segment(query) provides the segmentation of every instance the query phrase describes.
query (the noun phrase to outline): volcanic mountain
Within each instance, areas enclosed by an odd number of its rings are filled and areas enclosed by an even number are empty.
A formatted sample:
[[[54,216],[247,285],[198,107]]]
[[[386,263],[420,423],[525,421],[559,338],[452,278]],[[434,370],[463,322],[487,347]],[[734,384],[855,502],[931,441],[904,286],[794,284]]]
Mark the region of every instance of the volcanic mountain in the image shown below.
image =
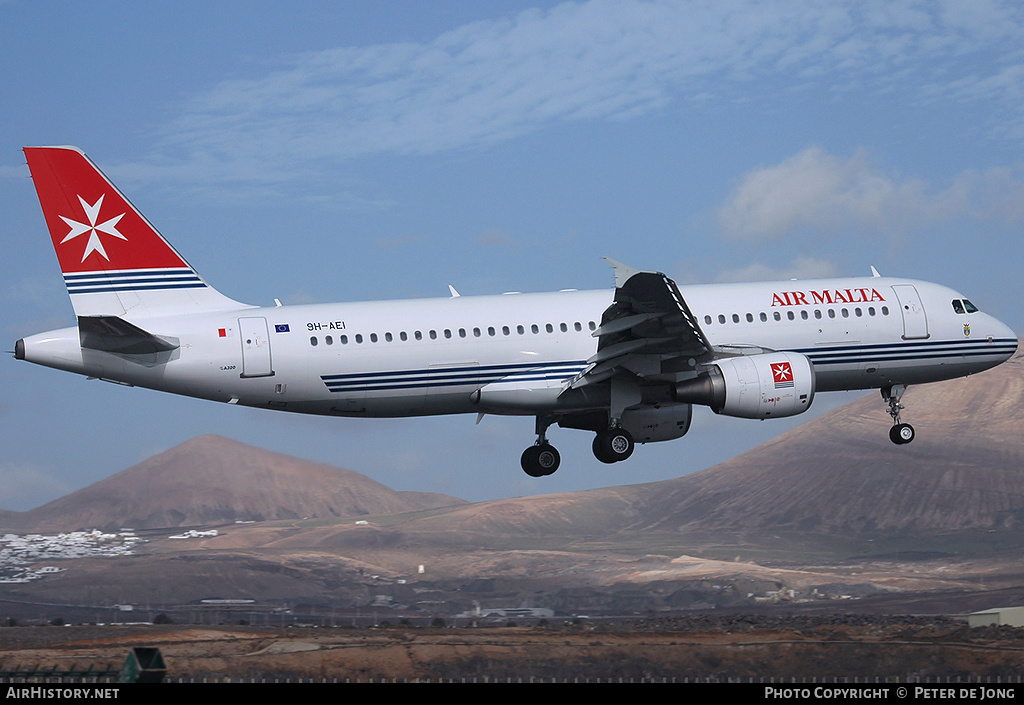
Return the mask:
[[[459,504],[465,501],[440,494],[395,491],[356,472],[293,458],[213,435],[204,434],[101,481],[25,513],[10,512],[0,518],[8,528],[30,527],[34,531],[65,531],[83,528],[146,528],[212,525],[246,521],[395,514],[422,509]]]
[[[923,537],[962,532],[1024,534],[1024,414],[1024,355],[1019,355],[997,368],[968,378],[911,388],[904,397],[904,421],[912,422],[919,432],[916,441],[907,445],[892,445],[887,432],[891,422],[882,399],[875,392],[812,420],[730,460],[700,472],[660,482],[553,495],[500,500],[452,508],[439,515],[421,517],[403,527],[407,532],[457,531],[461,537],[512,536],[563,537],[602,542],[604,546],[689,544],[697,533],[718,540],[756,543],[775,533],[843,537],[884,536]],[[701,440],[684,438],[678,444]]]

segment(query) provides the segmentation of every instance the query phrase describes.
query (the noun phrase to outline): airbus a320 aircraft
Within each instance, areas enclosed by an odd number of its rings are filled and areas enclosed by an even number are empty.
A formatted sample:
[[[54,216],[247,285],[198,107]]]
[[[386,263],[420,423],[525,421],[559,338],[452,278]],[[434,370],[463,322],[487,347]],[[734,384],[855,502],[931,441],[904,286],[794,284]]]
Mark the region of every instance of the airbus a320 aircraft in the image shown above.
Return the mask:
[[[354,417],[393,417],[465,413],[536,416],[536,442],[522,453],[521,466],[532,477],[554,473],[561,459],[545,435],[551,424],[594,432],[593,453],[606,464],[627,459],[636,444],[677,439],[689,430],[693,404],[708,406],[718,414],[754,419],[788,417],[807,411],[816,392],[878,388],[893,420],[890,437],[898,445],[914,440],[915,430],[901,419],[901,396],[908,385],[961,377],[996,366],[1013,355],[1019,342],[1011,330],[952,289],[919,280],[873,277],[678,287],[669,277],[614,263],[615,290],[462,297],[414,300],[264,307],[239,304],[210,287],[81,151],[72,147],[37,147],[24,150],[77,319],[77,325],[17,340],[15,358],[100,379],[223,402],[293,412]]]

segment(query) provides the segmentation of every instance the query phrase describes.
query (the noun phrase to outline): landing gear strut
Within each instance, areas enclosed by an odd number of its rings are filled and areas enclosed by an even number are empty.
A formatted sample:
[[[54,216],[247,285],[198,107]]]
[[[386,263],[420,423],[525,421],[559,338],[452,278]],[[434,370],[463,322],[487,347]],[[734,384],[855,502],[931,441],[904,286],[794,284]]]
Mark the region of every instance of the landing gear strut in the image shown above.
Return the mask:
[[[634,441],[630,433],[620,427],[616,427],[599,431],[596,435],[592,446],[595,457],[602,462],[609,464],[625,460],[630,457],[634,449]]]
[[[537,416],[536,421],[536,432],[538,437],[536,443],[524,451],[521,457],[522,470],[532,477],[541,477],[553,474],[558,469],[560,462],[560,456],[558,452],[546,439],[546,430],[556,419],[546,416]]]
[[[901,403],[901,398],[906,389],[906,385],[894,385],[881,388],[882,399],[886,401],[889,407],[888,412],[893,419],[893,425],[889,433],[890,440],[895,444],[900,445],[909,443],[914,440],[916,433],[913,427],[909,424],[902,423],[900,417],[900,411],[905,408]]]

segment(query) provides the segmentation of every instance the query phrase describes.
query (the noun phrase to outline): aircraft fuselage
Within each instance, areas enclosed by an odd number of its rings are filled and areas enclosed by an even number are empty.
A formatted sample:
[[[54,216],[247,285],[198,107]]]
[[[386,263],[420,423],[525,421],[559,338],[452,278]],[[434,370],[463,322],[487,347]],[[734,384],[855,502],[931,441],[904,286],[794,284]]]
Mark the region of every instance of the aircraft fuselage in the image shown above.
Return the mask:
[[[315,414],[380,417],[465,413],[534,414],[531,408],[483,408],[470,397],[480,386],[516,374],[532,373],[531,381],[549,380],[560,390],[562,381],[584,370],[598,347],[593,335],[612,300],[612,292],[600,290],[249,308],[183,317],[173,316],[140,320],[151,334],[180,340],[175,352],[128,356],[80,348],[78,326],[25,338],[24,360],[93,377],[223,402]],[[1016,347],[1016,337],[1002,324],[984,312],[955,313],[952,302],[965,298],[951,289],[927,282],[875,278],[687,286],[679,287],[713,346],[748,346],[804,354],[814,363],[818,391],[853,390],[934,382],[980,372],[1006,359]],[[917,293],[913,312],[897,299],[894,285]]]

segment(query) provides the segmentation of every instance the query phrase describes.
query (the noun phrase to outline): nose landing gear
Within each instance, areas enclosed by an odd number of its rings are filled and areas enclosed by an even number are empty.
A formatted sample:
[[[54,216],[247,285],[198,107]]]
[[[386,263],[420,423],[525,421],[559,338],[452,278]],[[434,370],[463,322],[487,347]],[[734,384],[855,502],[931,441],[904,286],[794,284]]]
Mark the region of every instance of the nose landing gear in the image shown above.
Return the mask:
[[[888,412],[893,419],[893,425],[889,433],[890,440],[895,444],[900,445],[910,443],[917,435],[911,424],[901,423],[900,411],[905,408],[901,403],[901,398],[906,389],[906,385],[893,385],[881,389],[882,398],[889,406]]]

